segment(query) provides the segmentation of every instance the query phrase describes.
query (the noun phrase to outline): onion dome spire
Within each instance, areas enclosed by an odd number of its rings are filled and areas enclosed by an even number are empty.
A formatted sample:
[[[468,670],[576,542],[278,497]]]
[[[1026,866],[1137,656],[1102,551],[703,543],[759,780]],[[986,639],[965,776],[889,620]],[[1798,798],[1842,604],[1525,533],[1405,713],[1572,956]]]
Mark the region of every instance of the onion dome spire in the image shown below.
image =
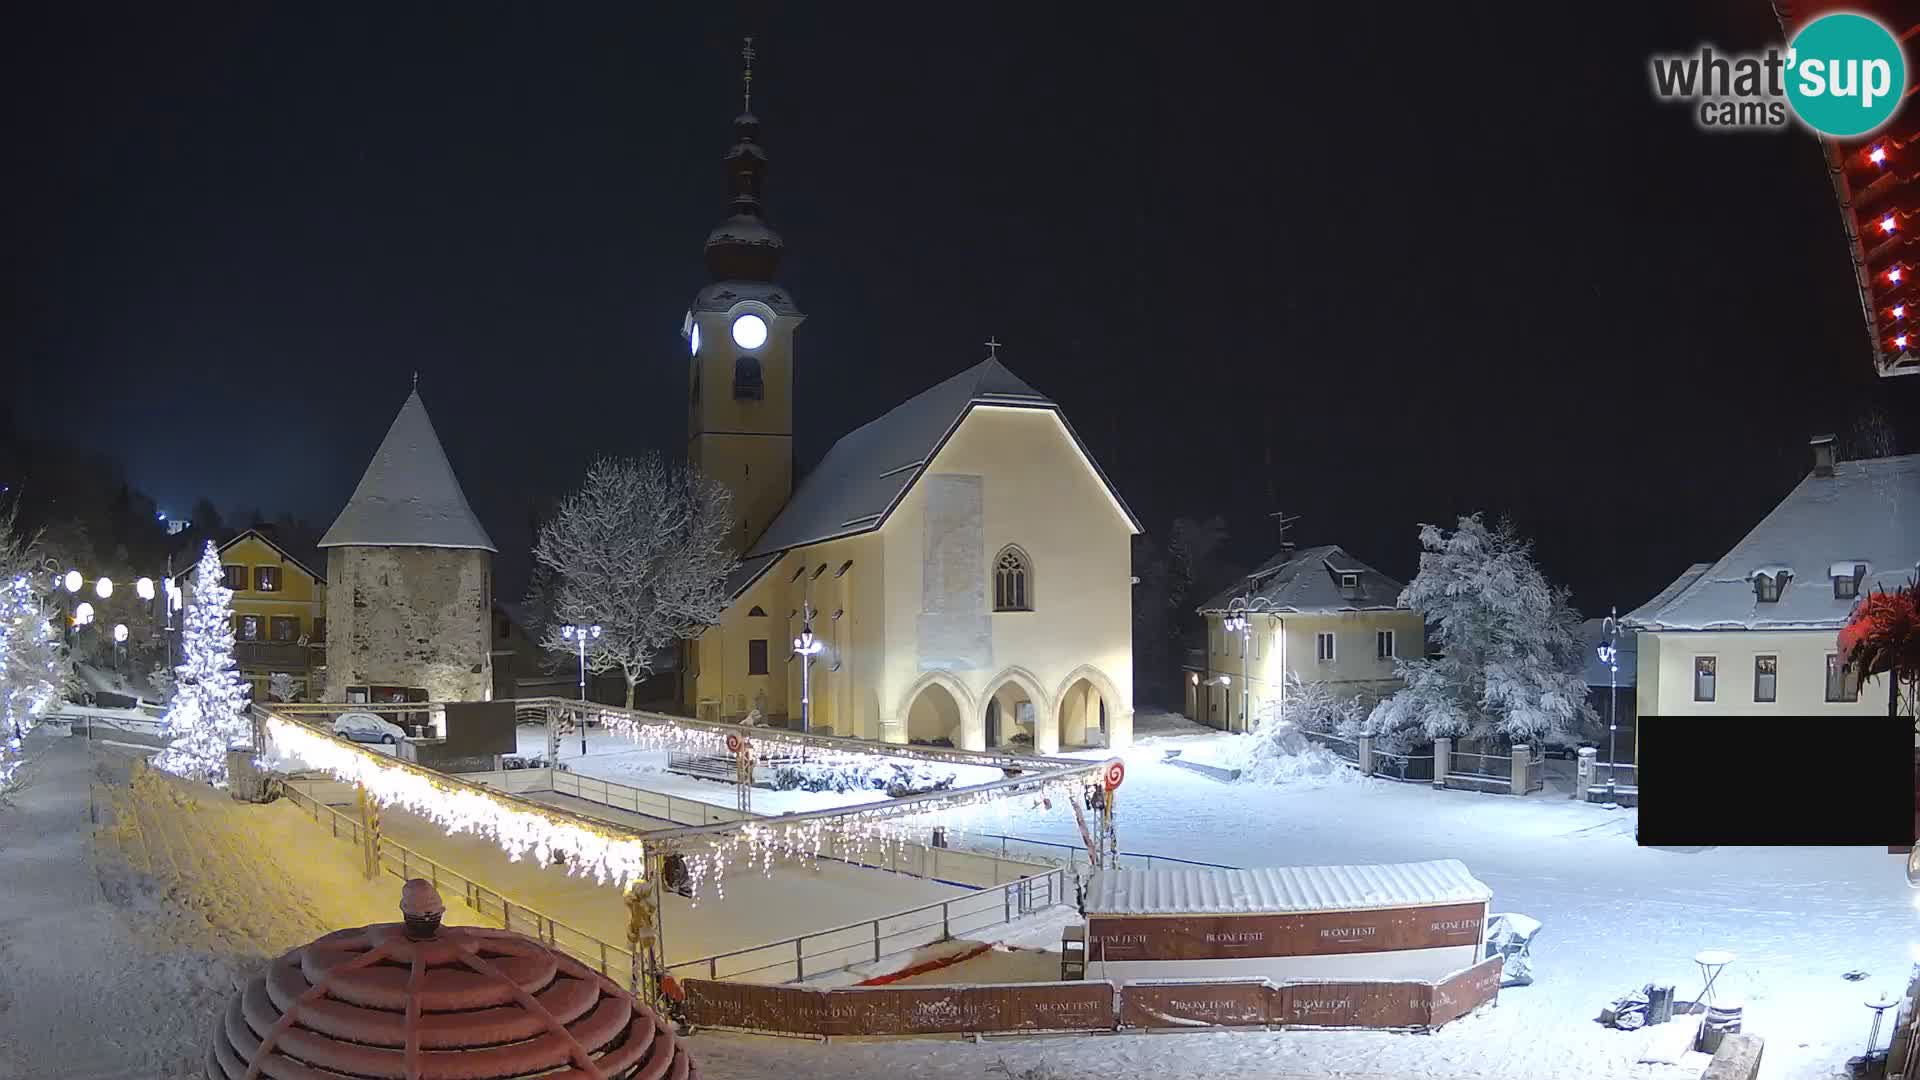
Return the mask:
[[[712,280],[772,281],[784,246],[779,236],[764,220],[761,198],[768,157],[758,141],[760,122],[751,111],[752,64],[757,54],[749,36],[743,48],[743,112],[734,119],[735,141],[725,157],[730,202],[728,219],[710,233],[705,244],[705,261]]]

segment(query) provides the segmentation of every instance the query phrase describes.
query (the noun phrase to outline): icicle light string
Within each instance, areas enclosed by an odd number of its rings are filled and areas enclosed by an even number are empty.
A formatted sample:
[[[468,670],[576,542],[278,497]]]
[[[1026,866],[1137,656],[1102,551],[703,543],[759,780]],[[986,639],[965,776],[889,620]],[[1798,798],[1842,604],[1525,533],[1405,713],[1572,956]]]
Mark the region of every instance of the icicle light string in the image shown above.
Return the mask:
[[[272,716],[265,725],[277,751],[345,781],[365,786],[369,796],[382,806],[398,805],[442,826],[450,834],[468,832],[493,840],[514,862],[529,853],[539,865],[548,866],[556,853],[564,858],[569,874],[591,875],[602,884],[611,881],[623,887],[645,876],[645,856],[641,838],[614,835],[571,822],[518,809],[487,793],[441,785],[414,771],[378,761],[372,754],[340,743],[296,723]]]

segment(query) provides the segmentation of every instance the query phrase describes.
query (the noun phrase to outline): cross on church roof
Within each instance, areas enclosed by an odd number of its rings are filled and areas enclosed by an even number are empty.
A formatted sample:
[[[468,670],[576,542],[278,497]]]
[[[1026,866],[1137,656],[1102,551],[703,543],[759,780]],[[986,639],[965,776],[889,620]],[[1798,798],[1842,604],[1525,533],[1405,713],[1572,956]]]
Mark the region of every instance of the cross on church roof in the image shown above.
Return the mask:
[[[743,84],[743,111],[751,113],[751,92],[752,66],[757,54],[753,46],[753,36],[746,36],[741,54],[744,61]]]
[[[997,336],[992,336],[984,343],[990,350],[989,359],[997,359],[997,349],[1002,344],[997,341]]]

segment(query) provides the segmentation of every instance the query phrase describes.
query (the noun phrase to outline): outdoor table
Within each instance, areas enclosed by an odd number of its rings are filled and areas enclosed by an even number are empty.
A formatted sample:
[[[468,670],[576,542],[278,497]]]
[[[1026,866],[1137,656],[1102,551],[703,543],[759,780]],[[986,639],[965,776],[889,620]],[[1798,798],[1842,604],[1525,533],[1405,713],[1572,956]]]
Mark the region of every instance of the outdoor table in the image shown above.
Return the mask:
[[[1736,959],[1734,953],[1721,950],[1705,950],[1696,954],[1694,960],[1701,969],[1705,984],[1697,1000],[1704,1002],[1711,1007],[1714,1003],[1713,990],[1714,983],[1721,971]]]

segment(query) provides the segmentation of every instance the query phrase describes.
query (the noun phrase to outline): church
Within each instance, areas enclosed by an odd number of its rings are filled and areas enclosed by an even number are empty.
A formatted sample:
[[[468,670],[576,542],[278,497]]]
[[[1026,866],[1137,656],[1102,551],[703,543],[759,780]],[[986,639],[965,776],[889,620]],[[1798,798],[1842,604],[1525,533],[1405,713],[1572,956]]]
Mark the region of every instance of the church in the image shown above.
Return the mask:
[[[966,748],[1022,748],[1045,754],[1086,747],[1124,748],[1132,743],[1131,541],[1141,526],[1058,406],[990,354],[840,438],[796,487],[793,456],[795,336],[806,316],[777,276],[784,245],[763,214],[762,189],[767,160],[749,95],[726,160],[730,215],[705,240],[706,285],[697,292],[682,327],[689,363],[689,459],[732,491],[741,565],[722,618],[685,648],[682,707],[702,719],[736,720],[756,710],[772,724],[818,733]]]

